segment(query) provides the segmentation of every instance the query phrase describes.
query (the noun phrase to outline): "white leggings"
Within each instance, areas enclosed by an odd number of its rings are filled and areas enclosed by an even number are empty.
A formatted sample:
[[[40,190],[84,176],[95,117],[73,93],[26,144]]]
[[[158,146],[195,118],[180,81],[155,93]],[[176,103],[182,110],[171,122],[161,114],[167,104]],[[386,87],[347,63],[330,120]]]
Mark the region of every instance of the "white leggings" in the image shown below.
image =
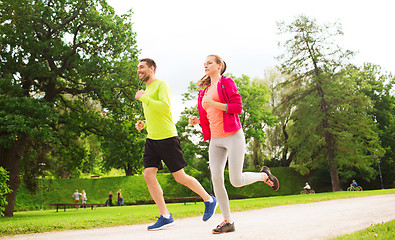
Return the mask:
[[[241,187],[259,181],[263,181],[266,177],[266,173],[242,172],[243,168],[245,151],[245,138],[243,130],[241,129],[232,135],[224,138],[211,138],[209,146],[209,163],[214,190],[214,192],[223,215],[224,219],[230,219],[231,217],[228,195],[224,183],[224,171],[226,164],[227,156],[228,158],[228,164],[229,176],[231,184],[236,187]]]

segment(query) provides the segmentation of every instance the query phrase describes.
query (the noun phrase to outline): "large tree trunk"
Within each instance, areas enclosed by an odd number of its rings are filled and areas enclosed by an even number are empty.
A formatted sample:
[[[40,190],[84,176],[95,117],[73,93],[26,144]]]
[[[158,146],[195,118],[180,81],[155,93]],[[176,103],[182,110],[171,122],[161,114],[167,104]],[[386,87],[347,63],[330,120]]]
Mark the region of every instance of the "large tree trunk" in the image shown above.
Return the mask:
[[[130,176],[133,175],[133,169],[130,165],[129,162],[128,164],[124,166],[126,176]]]
[[[334,161],[334,153],[333,140],[332,142],[333,136],[329,132],[325,131],[325,138],[328,155],[328,160],[330,169],[330,173],[332,186],[332,191],[342,191],[340,184],[338,173],[336,165]]]
[[[5,149],[6,148],[0,148],[0,154],[3,158],[0,163],[3,168],[9,172],[9,180],[7,183],[12,191],[11,193],[7,194],[6,199],[8,204],[5,206],[4,215],[8,217],[12,217],[14,210],[17,191],[20,185],[21,181],[18,174],[19,170],[19,165],[20,161],[26,142],[26,138],[22,138],[17,140],[14,145],[9,148]]]
[[[61,178],[64,179],[69,179],[71,177],[71,173],[68,172],[64,170],[64,166],[62,166],[58,169],[60,170]]]
[[[333,135],[329,132],[327,130],[329,126],[328,119],[326,118],[327,114],[327,107],[323,91],[321,87],[319,85],[318,90],[319,94],[321,97],[321,109],[324,114],[324,118],[322,121],[322,125],[328,156],[328,160],[330,169],[330,173],[332,186],[332,191],[342,191],[340,184],[338,173],[336,165],[334,161],[335,156],[334,149]]]
[[[292,161],[293,161],[293,157],[295,156],[296,152],[295,150],[292,150],[289,155],[287,159],[283,162],[284,166],[283,164],[284,167],[289,167]]]
[[[288,165],[287,164],[288,146],[287,148],[288,138],[289,138],[288,134],[286,130],[286,125],[285,123],[282,127],[282,131],[284,138],[284,147],[282,153],[281,165],[284,166]]]
[[[295,150],[292,150],[290,154],[288,155],[289,148],[287,146],[289,136],[286,130],[286,128],[287,124],[285,123],[282,127],[282,131],[284,138],[284,145],[285,147],[283,149],[281,162],[281,166],[285,167],[289,167],[291,163],[296,152]]]
[[[260,169],[263,163],[263,157],[261,153],[262,153],[261,145],[257,139],[255,138],[253,138],[252,143],[252,153],[251,155],[252,163],[255,169]]]

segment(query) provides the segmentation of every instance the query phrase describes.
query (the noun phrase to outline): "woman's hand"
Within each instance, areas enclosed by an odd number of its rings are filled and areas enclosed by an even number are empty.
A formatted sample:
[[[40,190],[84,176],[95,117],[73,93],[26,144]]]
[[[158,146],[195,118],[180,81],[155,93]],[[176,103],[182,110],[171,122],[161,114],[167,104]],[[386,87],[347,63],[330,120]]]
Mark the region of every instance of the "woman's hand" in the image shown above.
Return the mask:
[[[192,125],[200,124],[200,119],[199,119],[195,116],[191,117],[189,119],[189,124]]]
[[[202,100],[205,103],[211,106],[223,111],[227,111],[227,105],[223,103],[214,101],[212,98],[213,97],[208,96],[204,96]]]
[[[213,101],[212,97],[208,96],[204,96],[203,98],[203,102],[212,106],[214,106],[214,99]]]

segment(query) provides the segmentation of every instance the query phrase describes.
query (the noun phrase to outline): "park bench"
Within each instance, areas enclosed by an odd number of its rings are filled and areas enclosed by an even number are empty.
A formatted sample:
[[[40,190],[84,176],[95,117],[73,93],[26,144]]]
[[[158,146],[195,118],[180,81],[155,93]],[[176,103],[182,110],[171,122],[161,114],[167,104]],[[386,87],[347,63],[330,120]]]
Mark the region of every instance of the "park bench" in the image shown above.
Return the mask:
[[[66,211],[66,208],[67,206],[74,207],[78,205],[80,207],[91,207],[92,211],[93,209],[93,207],[102,206],[106,205],[102,203],[87,203],[83,204],[71,203],[52,203],[54,204],[49,204],[49,206],[56,206],[56,211],[58,212],[59,207],[63,206],[64,207],[64,211]]]
[[[201,201],[203,200],[199,197],[181,197],[179,198],[165,198],[165,202],[168,203],[184,203],[184,205],[189,202],[193,202],[196,204],[197,201]],[[148,204],[152,204],[156,203],[152,200],[145,200],[141,201],[137,201],[133,203],[127,203],[127,205],[137,205]]]
[[[199,197],[183,197],[179,198],[167,198],[166,197],[165,202],[170,203],[178,202],[176,203],[183,202],[185,206],[187,202],[194,202],[196,204],[197,201],[201,201],[203,200]]]

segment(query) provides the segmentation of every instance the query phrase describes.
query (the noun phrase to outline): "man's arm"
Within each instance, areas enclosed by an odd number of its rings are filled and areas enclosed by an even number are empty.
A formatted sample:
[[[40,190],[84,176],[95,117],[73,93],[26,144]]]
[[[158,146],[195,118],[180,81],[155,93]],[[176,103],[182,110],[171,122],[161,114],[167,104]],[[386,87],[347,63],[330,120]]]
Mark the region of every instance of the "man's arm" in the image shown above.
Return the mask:
[[[170,90],[167,85],[166,83],[162,82],[158,87],[158,95],[159,99],[155,100],[151,98],[145,94],[141,95],[140,99],[139,100],[146,104],[149,108],[162,113],[165,113],[170,111]]]

